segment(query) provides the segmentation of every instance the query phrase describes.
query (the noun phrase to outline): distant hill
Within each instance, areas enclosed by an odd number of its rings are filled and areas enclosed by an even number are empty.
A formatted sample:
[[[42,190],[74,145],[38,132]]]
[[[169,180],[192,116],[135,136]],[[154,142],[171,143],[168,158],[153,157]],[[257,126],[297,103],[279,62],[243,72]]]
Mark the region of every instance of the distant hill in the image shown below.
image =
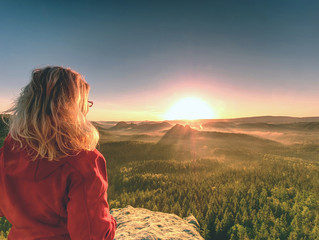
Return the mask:
[[[314,131],[319,130],[319,122],[296,122],[294,123],[277,124],[261,123],[248,123],[240,124],[236,127],[248,129],[266,129],[270,131],[279,130],[294,130],[294,131],[298,130],[302,131],[309,130]]]
[[[169,130],[158,142],[154,148],[154,155],[158,156],[162,156],[163,159],[173,158],[177,159],[188,158],[212,156],[225,155],[241,155],[247,157],[248,152],[260,152],[264,153],[269,152],[273,152],[282,147],[282,144],[275,141],[257,137],[251,135],[239,133],[204,131],[199,131],[192,129],[189,125],[184,126],[177,124]]]
[[[161,139],[157,144],[176,144],[179,140],[183,140],[196,139],[196,142],[205,142],[206,145],[208,141],[209,142],[215,142],[220,141],[229,145],[229,143],[234,144],[232,143],[239,141],[235,144],[239,144],[243,142],[249,142],[267,144],[278,144],[277,142],[266,139],[261,138],[246,134],[238,133],[217,132],[207,131],[198,131],[192,128],[188,125],[184,126],[179,124],[177,124],[169,130]]]
[[[319,117],[299,117],[279,116],[258,116],[254,117],[235,118],[225,119],[219,119],[203,120],[204,124],[203,125],[208,127],[211,125],[218,123],[258,123],[279,124],[289,123],[306,122],[319,122]]]
[[[166,132],[166,134],[162,137],[158,143],[158,144],[163,145],[163,144],[168,145],[174,144],[175,143],[181,140],[187,140],[194,135],[198,133],[198,131],[193,129],[188,125],[184,126],[179,124],[176,124],[176,125]]]
[[[96,127],[99,132],[104,131],[110,129],[108,127],[103,124],[98,122],[92,121],[91,123]]]
[[[149,132],[161,130],[170,128],[172,125],[167,122],[159,122],[145,123],[145,122],[137,124],[133,123],[131,123],[129,124],[123,121],[119,122],[114,126],[108,129],[111,130],[130,130],[144,132]]]
[[[123,121],[119,122],[114,126],[108,129],[111,130],[123,130],[132,128],[137,125],[133,123],[131,123],[129,124]]]
[[[134,130],[143,131],[154,131],[166,129],[170,128],[172,125],[167,122],[160,122],[158,123],[142,123],[137,125],[133,127]]]
[[[229,121],[240,122],[247,122],[245,123],[252,122],[250,123],[256,122],[275,123],[286,123],[305,122],[314,122],[319,121],[319,117],[299,117],[279,116],[257,116],[255,117],[249,117],[239,118],[229,119]]]
[[[223,121],[221,122],[217,121],[215,122],[216,121],[212,122],[203,123],[202,126],[204,129],[207,128],[232,128],[237,127],[238,124],[234,122],[229,122]]]
[[[286,130],[295,131],[319,131],[319,121],[317,122],[303,122],[281,123],[275,123],[257,122],[247,123],[237,122],[239,123],[233,122],[213,122],[207,123],[202,125],[204,129],[229,129],[227,128],[236,129],[254,130],[273,131],[288,131]]]

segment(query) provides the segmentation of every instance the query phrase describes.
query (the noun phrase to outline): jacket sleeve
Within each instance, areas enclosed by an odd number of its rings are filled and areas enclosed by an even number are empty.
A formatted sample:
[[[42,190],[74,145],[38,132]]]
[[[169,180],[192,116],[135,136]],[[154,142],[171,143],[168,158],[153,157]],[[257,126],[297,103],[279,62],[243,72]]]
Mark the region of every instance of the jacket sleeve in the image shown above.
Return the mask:
[[[2,158],[3,160],[3,148],[0,148],[0,161],[1,161]],[[4,215],[1,210],[0,208],[0,217],[3,217]],[[0,162],[0,166],[1,166],[1,162]],[[1,169],[0,168],[0,170],[1,170]]]
[[[117,225],[115,219],[109,214],[109,206],[107,200],[107,189],[108,185],[105,159],[101,156],[96,156],[96,159],[92,161],[85,161],[90,163],[79,168],[85,168],[75,172],[71,177],[69,188],[67,208],[68,220],[68,229],[71,239],[82,240],[112,240],[114,237]]]

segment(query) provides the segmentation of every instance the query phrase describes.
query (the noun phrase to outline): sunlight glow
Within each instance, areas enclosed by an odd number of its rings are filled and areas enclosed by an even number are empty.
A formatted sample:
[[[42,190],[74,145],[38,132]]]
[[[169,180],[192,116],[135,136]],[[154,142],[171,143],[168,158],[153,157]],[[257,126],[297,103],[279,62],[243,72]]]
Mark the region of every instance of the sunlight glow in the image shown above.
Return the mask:
[[[212,109],[207,103],[200,99],[192,97],[187,97],[189,98],[184,98],[175,103],[168,111],[163,117],[167,120],[186,120],[205,119],[211,119],[215,117],[215,115]]]

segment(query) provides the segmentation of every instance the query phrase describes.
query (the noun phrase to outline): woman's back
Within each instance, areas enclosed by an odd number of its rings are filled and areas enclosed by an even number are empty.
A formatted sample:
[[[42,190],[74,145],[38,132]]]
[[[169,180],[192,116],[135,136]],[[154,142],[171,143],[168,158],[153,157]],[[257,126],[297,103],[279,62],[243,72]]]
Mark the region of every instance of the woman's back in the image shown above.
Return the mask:
[[[18,134],[18,141],[9,134],[5,141],[4,146],[0,150],[0,217],[5,216],[13,226],[9,234],[9,239],[87,239],[113,239],[116,227],[116,222],[110,214],[107,199],[107,182],[106,163],[104,157],[96,149],[88,150],[89,149],[64,151],[65,155],[56,159],[50,159],[49,149],[44,150],[45,143],[42,148],[44,156],[33,148],[40,145],[35,141],[29,146],[22,136]],[[58,131],[51,136],[61,137]],[[62,145],[71,146],[63,142],[67,138],[62,138]],[[41,139],[45,142],[51,139]],[[60,151],[56,156],[64,152]]]

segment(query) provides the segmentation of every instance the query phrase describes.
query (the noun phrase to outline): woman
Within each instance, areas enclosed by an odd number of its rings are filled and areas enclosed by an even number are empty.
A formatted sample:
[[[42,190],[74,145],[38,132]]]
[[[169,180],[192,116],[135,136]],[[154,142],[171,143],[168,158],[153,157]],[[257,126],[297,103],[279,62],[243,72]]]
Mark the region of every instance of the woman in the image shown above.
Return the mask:
[[[95,148],[99,138],[98,132],[86,119],[86,115],[92,102],[88,101],[89,86],[81,75],[73,70],[61,67],[48,67],[41,69],[33,70],[31,82],[23,90],[12,109],[8,111],[11,115],[9,134],[0,150],[0,217],[5,216],[12,225],[8,238],[13,240],[18,239],[29,240],[40,239],[46,240],[73,239],[78,240],[101,239],[113,239],[116,227],[116,222],[109,212],[109,206],[107,200],[107,189],[108,185],[105,160],[101,153]]]

